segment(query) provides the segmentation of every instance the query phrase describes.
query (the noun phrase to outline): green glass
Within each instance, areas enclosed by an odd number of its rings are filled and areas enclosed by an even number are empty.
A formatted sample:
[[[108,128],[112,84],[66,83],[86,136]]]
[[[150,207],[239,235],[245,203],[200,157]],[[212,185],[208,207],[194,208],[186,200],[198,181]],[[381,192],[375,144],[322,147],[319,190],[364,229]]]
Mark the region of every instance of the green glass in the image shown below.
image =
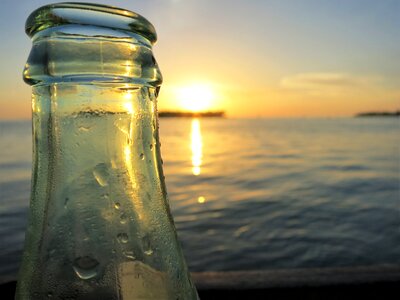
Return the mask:
[[[197,299],[197,292],[191,281],[177,238],[167,199],[160,153],[156,99],[162,80],[161,74],[152,53],[152,46],[156,40],[155,30],[147,20],[132,12],[108,6],[79,3],[61,3],[42,7],[32,13],[26,22],[26,32],[32,38],[33,46],[24,71],[24,80],[32,86],[33,136],[33,173],[29,223],[26,235],[25,246],[16,295],[16,299],[132,299]]]

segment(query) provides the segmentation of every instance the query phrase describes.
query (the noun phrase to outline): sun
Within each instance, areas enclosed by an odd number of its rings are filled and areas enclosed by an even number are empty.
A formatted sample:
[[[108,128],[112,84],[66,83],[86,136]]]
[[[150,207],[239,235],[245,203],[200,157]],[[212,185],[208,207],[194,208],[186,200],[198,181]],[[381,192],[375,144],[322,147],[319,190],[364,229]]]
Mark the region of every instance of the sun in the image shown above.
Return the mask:
[[[206,111],[210,110],[212,107],[213,101],[215,98],[215,94],[211,86],[204,84],[191,84],[193,85],[184,86],[177,89],[177,99],[179,102],[179,104],[182,109],[195,112]]]

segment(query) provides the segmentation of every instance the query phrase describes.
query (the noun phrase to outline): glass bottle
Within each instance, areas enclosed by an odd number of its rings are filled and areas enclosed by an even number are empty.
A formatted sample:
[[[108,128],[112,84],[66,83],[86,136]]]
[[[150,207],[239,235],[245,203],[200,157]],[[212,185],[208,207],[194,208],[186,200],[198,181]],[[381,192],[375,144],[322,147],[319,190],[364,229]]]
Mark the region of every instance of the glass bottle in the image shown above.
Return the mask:
[[[17,299],[130,299],[197,299],[197,293],[191,281],[177,238],[167,199],[160,153],[156,99],[162,80],[161,74],[152,53],[152,46],[156,40],[156,31],[147,20],[133,12],[109,6],[79,3],[61,3],[41,7],[31,14],[26,23],[26,32],[32,38],[33,46],[24,71],[24,80],[32,86],[33,148],[33,173],[29,223],[26,235],[25,246],[16,295]]]

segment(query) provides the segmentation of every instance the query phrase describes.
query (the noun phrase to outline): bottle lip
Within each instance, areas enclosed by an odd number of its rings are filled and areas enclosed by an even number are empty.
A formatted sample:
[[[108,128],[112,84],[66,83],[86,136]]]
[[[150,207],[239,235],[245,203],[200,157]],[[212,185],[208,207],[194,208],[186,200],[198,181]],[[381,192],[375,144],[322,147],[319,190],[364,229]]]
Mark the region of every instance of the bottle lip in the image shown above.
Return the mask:
[[[142,35],[146,38],[153,44],[157,41],[157,35],[153,25],[146,19],[140,15],[134,12],[120,8],[111,6],[90,3],[72,2],[63,2],[42,6],[31,13],[28,18],[25,25],[25,31],[28,36],[32,37],[37,33],[45,29],[62,25],[74,24],[91,25],[120,30],[128,31]]]

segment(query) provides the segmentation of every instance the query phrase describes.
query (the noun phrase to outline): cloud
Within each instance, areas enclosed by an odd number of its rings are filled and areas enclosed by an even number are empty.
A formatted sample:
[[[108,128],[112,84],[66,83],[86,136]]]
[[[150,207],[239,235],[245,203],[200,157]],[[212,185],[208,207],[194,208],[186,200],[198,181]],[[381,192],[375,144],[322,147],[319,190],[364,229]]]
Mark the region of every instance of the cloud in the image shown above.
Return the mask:
[[[347,97],[351,95],[355,97],[360,97],[361,94],[366,95],[367,93],[382,94],[382,93],[387,94],[389,89],[385,86],[385,80],[380,76],[371,74],[363,75],[358,75],[345,73],[323,72],[316,72],[312,73],[302,73],[289,76],[282,78],[279,84],[279,88],[281,92],[294,93],[297,95],[310,96],[321,98]]]
[[[342,73],[303,73],[283,78],[280,83],[280,87],[291,89],[311,90],[344,87],[350,87],[359,86],[363,80],[354,76]]]

